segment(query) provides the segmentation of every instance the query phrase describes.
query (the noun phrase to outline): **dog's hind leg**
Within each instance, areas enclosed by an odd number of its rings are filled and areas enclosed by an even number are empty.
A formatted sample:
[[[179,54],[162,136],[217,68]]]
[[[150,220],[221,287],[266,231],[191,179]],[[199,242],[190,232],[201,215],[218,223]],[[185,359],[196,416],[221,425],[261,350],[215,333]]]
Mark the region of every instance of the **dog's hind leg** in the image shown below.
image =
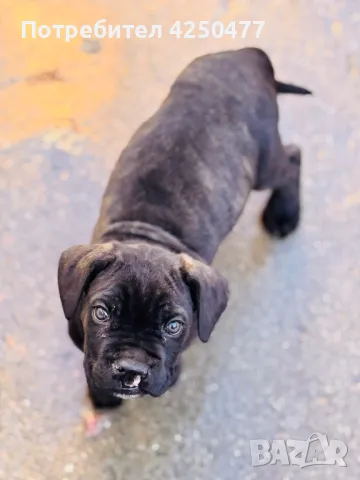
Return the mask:
[[[273,189],[272,193],[262,215],[262,222],[264,227],[269,234],[276,237],[281,238],[285,237],[294,231],[299,224],[301,208],[300,189],[301,155],[301,150],[295,145],[288,145],[281,148],[281,159],[280,164],[276,162],[279,167],[272,177],[271,185],[267,186]]]

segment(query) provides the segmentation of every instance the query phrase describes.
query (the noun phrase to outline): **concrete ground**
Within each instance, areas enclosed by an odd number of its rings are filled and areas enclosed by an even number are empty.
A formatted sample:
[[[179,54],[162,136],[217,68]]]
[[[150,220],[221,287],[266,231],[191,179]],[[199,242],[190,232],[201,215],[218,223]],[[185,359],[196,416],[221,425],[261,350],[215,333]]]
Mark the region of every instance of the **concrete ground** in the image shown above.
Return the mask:
[[[173,479],[184,480],[325,479],[358,479],[360,466],[360,266],[359,259],[360,241],[360,6],[356,0],[316,0],[170,1],[62,0],[2,0],[0,7],[0,205],[0,318],[0,477],[9,480],[60,480]],[[302,229],[286,241],[270,241],[258,225],[258,215],[266,200],[266,194],[254,194],[239,224],[220,250],[215,264],[230,280],[232,292],[231,303],[208,345],[195,345],[186,356],[184,376],[175,389],[159,399],[145,398],[128,403],[111,417],[109,427],[99,438],[85,439],[82,421],[85,388],[81,355],[69,340],[57,293],[56,272],[59,253],[72,244],[88,242],[109,172],[134,129],[157,108],[176,75],[195,55],[247,45],[263,46],[273,59],[279,78],[307,86],[315,92],[314,98],[280,97],[281,128],[285,141],[296,141],[304,148]],[[316,431],[348,444],[347,468],[336,466],[307,467],[272,465],[252,467],[248,442],[253,439],[306,439]],[[166,32],[162,39],[107,39],[101,40],[21,39],[21,20],[35,20],[40,24],[93,24],[104,17],[109,24],[162,24]],[[246,39],[176,39],[166,33],[175,20],[222,20],[266,20],[259,40],[250,29]]]

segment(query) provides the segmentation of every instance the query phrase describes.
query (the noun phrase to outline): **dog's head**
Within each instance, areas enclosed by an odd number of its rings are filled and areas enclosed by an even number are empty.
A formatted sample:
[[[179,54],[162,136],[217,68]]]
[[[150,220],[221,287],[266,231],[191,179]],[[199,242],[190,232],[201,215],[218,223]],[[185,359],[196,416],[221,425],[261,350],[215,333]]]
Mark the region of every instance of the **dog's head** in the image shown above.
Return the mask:
[[[163,248],[142,243],[134,244],[111,242],[106,244],[74,246],[64,252],[60,258],[58,274],[59,291],[64,313],[69,322],[69,333],[73,341],[85,353],[84,366],[90,391],[125,398],[137,397],[147,393],[153,396],[160,396],[173,384],[179,365],[179,355],[196,332],[203,342],[207,342],[216,323],[226,307],[228,296],[227,281],[212,268],[184,254],[172,253]]]

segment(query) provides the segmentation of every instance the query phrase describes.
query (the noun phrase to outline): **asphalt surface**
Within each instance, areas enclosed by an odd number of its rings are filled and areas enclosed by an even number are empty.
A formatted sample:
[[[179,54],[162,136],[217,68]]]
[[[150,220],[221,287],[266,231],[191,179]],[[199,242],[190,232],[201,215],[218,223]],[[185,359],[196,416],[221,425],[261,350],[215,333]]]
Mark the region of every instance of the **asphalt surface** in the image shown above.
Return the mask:
[[[0,477],[9,480],[105,480],[136,479],[221,480],[359,479],[360,469],[360,264],[359,260],[360,242],[360,6],[356,0],[290,1],[286,0],[227,2],[166,0],[128,2],[83,0],[78,2],[3,1],[0,6],[0,56],[0,244]],[[73,244],[88,242],[98,211],[100,198],[113,164],[135,128],[156,109],[178,72],[198,54],[250,45],[262,46],[272,57],[279,79],[304,85],[315,92],[314,98],[280,97],[282,135],[285,142],[298,142],[303,148],[303,217],[300,231],[285,241],[271,241],[263,232],[257,221],[267,195],[254,193],[240,221],[216,258],[216,266],[231,280],[232,300],[208,345],[197,344],[186,354],[184,374],[176,388],[159,399],[145,398],[129,402],[111,417],[107,428],[98,438],[85,438],[82,419],[85,387],[81,357],[68,338],[57,292],[56,273],[59,252]],[[161,24],[168,27],[176,20],[266,20],[259,39],[249,32],[246,39],[178,39],[174,38],[101,40],[20,39],[20,20],[36,20],[40,23],[93,24],[103,17],[110,23]],[[256,439],[305,440],[316,431],[348,444],[347,466],[252,466],[248,441]]]

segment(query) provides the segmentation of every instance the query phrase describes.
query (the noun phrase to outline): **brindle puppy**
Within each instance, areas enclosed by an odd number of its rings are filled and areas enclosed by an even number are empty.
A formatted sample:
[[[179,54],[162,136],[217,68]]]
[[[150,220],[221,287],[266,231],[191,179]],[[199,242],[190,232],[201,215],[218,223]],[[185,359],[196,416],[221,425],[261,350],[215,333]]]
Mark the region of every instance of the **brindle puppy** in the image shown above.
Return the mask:
[[[295,146],[283,147],[278,130],[277,93],[309,94],[309,90],[276,81],[270,60],[263,51],[251,47],[240,50],[207,55],[193,61],[178,77],[161,107],[135,134],[121,155],[109,182],[91,244],[71,247],[61,255],[58,274],[60,296],[72,340],[85,354],[84,365],[91,398],[96,407],[116,406],[125,398],[134,398],[146,394],[159,397],[176,381],[180,370],[180,354],[197,334],[202,342],[207,342],[213,329],[226,307],[228,298],[227,280],[210,266],[219,245],[233,228],[252,189],[272,188],[272,194],[262,216],[265,229],[274,236],[285,237],[298,226],[300,211],[300,150]]]

